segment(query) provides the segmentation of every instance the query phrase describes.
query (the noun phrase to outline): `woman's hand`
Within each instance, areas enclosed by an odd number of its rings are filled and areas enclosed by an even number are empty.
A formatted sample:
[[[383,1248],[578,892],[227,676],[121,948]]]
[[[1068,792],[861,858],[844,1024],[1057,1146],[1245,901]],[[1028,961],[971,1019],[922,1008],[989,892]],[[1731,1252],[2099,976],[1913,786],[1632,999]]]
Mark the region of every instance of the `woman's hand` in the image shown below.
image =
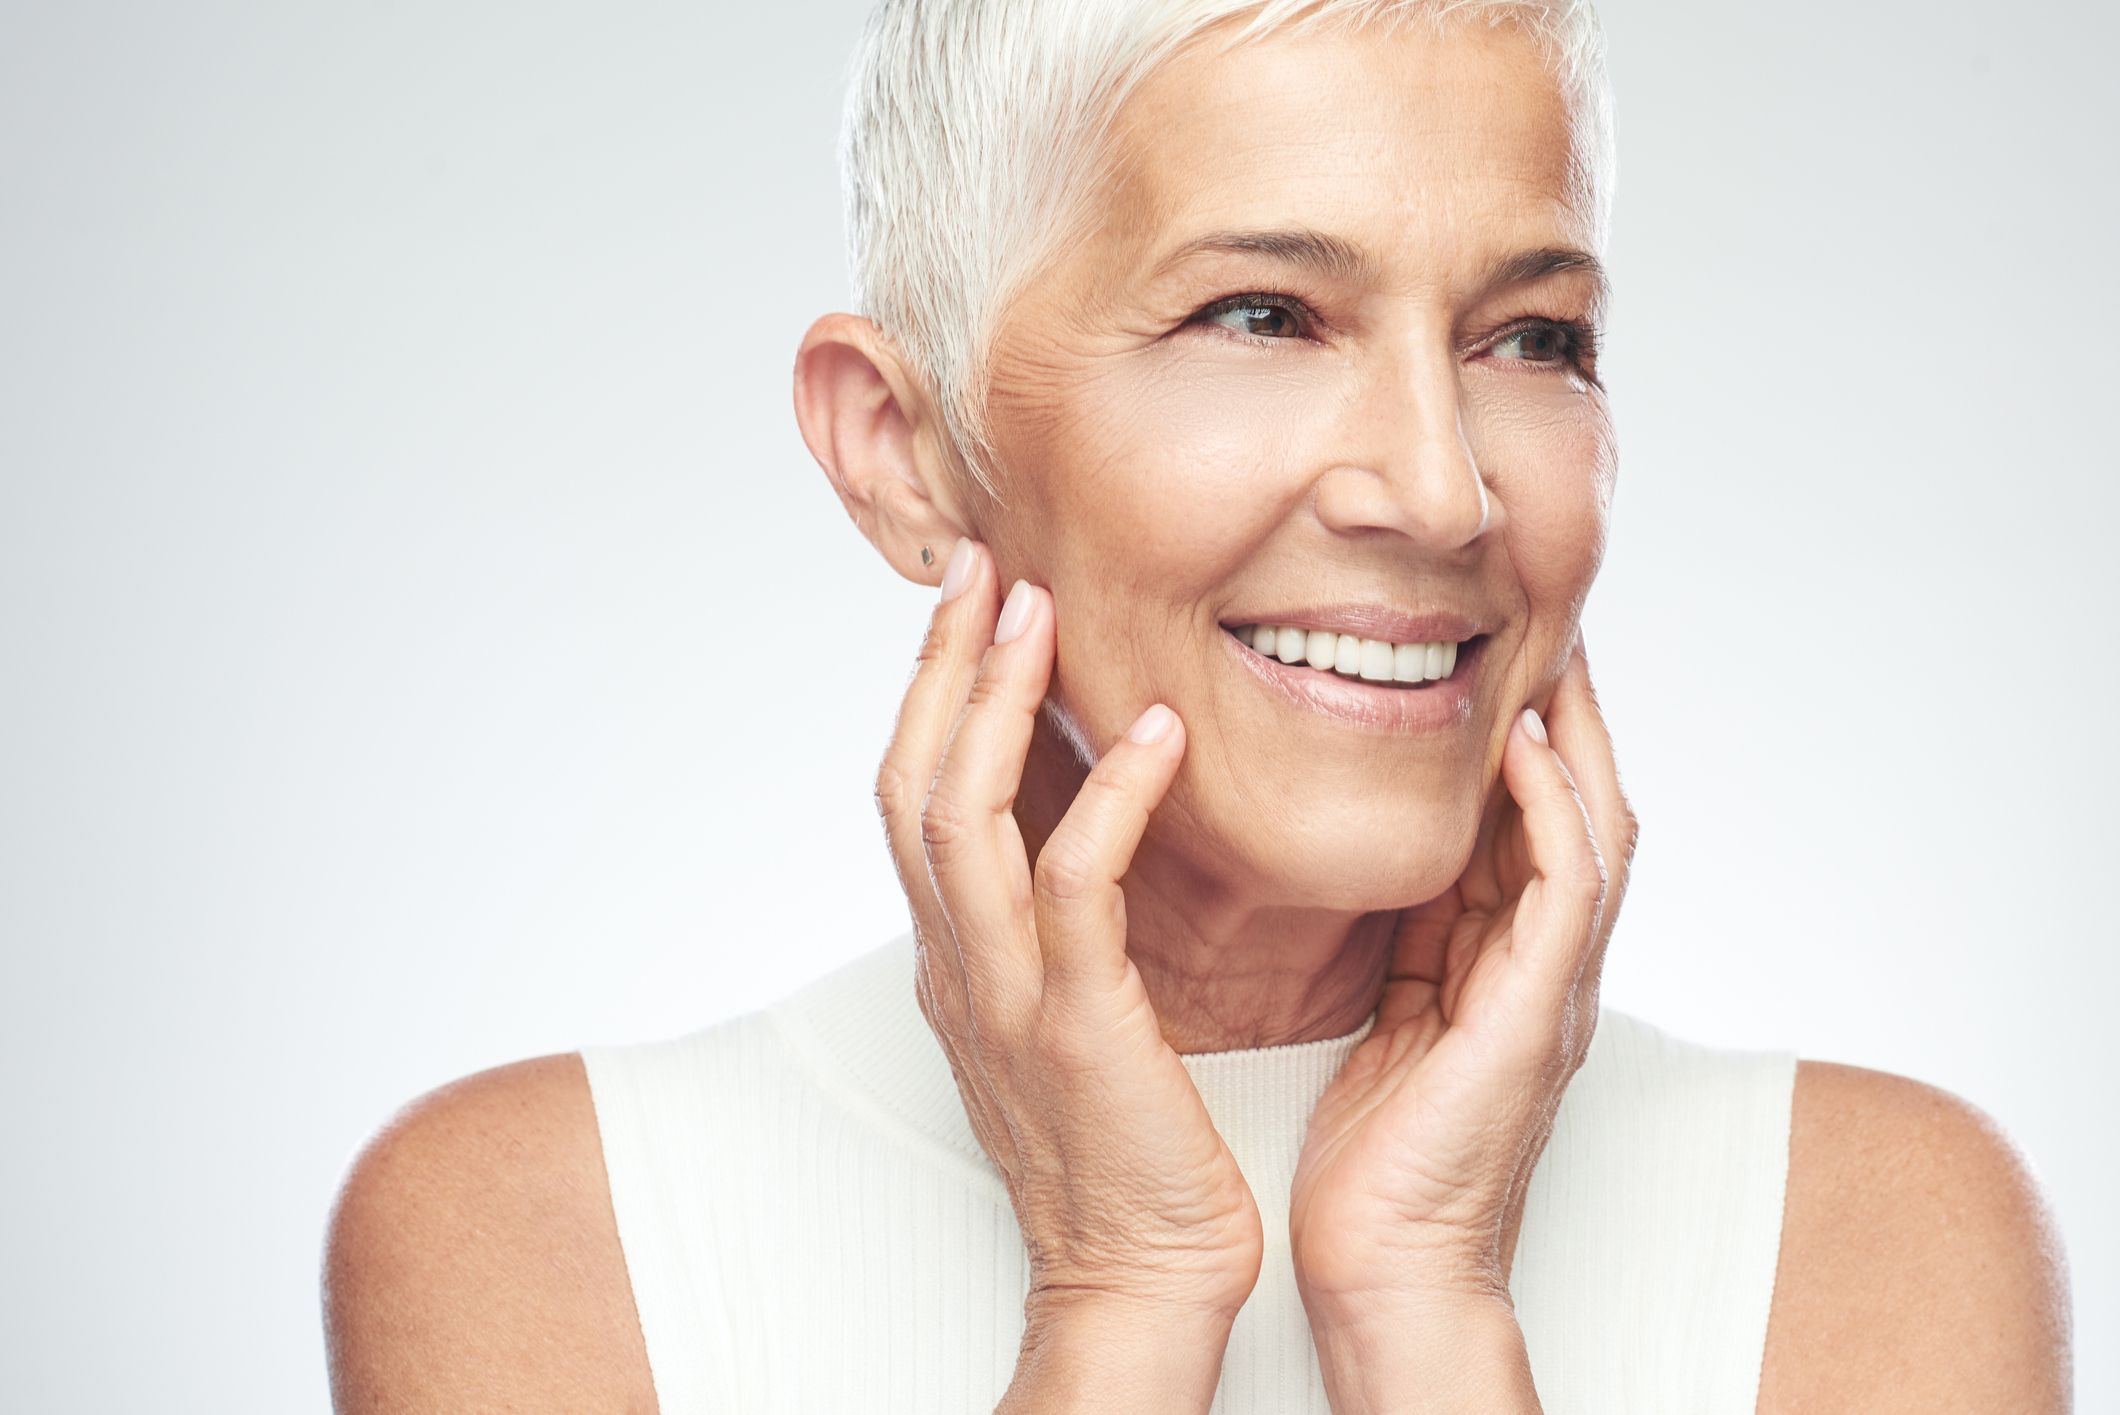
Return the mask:
[[[1168,1341],[1187,1321],[1225,1329],[1255,1284],[1264,1249],[1260,1216],[1249,1188],[1178,1056],[1166,1042],[1127,947],[1126,909],[1119,882],[1184,753],[1185,727],[1170,714],[1160,740],[1113,742],[1039,852],[1034,871],[1011,809],[1054,660],[1054,614],[1049,592],[1020,581],[997,625],[998,580],[986,547],[966,541],[943,585],[960,591],[937,606],[875,787],[915,929],[918,1003],[948,1056],[973,1129],[1006,1181],[1033,1272],[1026,1305],[1033,1327],[1046,1311],[1094,1308],[1097,1327]],[[1217,1345],[1199,1408],[1211,1394],[1222,1351]]]
[[[1506,1298],[1509,1270],[1530,1176],[1548,1138],[1565,1087],[1586,1057],[1597,1017],[1599,978],[1637,837],[1579,638],[1549,708],[1550,746],[1517,722],[1509,731],[1500,774],[1509,794],[1483,831],[1464,874],[1444,895],[1401,913],[1389,977],[1375,1028],[1349,1058],[1314,1112],[1292,1187],[1290,1232],[1296,1275],[1313,1322],[1449,1310],[1463,1299]]]

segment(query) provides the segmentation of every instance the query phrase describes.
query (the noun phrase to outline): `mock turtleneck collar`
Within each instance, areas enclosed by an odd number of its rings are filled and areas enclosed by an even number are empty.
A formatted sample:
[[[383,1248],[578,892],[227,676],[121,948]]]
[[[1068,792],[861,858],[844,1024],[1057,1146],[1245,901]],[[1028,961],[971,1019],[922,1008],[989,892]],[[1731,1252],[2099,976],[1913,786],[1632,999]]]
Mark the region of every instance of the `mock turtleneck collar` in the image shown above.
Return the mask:
[[[910,929],[764,1009],[830,1088],[880,1121],[974,1166],[999,1185],[999,1176],[969,1124],[942,1046],[920,1012],[914,990],[914,941]],[[1374,1012],[1357,1030],[1344,1036],[1264,1047],[1180,1054],[1210,1114],[1256,1191],[1285,1192],[1312,1110],[1340,1067],[1375,1025]]]

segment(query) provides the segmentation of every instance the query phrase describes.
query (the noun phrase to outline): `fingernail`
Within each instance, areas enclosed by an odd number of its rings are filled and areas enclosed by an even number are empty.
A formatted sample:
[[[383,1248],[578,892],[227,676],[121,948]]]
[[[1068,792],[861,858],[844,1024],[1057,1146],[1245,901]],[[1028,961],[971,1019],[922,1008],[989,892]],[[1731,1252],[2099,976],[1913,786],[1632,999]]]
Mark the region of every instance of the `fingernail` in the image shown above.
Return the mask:
[[[968,582],[974,554],[970,537],[959,536],[946,566],[940,589],[940,602],[946,603],[963,590]]]
[[[1142,744],[1149,744],[1161,740],[1168,732],[1175,719],[1175,713],[1162,703],[1155,703],[1143,712],[1135,721],[1126,734],[1129,740]]]
[[[1540,716],[1535,710],[1527,706],[1522,713],[1522,724],[1526,734],[1539,743],[1544,744],[1548,742],[1547,732]]]
[[[1018,579],[1013,584],[997,623],[995,643],[1007,642],[1020,634],[1028,624],[1031,606],[1031,589],[1026,580]]]

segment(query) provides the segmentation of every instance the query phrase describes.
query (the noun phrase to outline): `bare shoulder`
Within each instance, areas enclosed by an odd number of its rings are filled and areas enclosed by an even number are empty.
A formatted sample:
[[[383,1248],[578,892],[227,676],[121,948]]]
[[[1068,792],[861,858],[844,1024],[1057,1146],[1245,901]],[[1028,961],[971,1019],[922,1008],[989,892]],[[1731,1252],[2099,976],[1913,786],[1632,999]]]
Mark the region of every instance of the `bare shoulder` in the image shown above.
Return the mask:
[[[1793,1097],[1787,1202],[1757,1408],[1761,1415],[1962,1411],[2067,1412],[2072,1403],[2069,1279],[2057,1225],[2025,1157],[1992,1116],[1956,1094],[1901,1075],[1831,1062],[1799,1060]]]
[[[323,1306],[334,1408],[341,1415],[398,1412],[552,1411],[650,1415],[657,1407],[612,1208],[593,1104],[578,1052],[531,1058],[467,1076],[423,1095],[399,1111],[367,1141],[346,1174],[331,1211],[323,1261]]]

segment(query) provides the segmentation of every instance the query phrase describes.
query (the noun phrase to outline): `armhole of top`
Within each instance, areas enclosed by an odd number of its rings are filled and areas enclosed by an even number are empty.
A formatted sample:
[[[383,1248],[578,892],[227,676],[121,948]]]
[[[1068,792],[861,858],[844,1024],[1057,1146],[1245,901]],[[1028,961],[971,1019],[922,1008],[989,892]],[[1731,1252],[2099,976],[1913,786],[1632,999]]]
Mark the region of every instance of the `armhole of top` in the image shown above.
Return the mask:
[[[1779,1278],[1781,1249],[1786,1236],[1793,1125],[1793,1091],[1800,1057],[1791,1049],[1757,1053],[1761,1084],[1765,1093],[1761,1103],[1763,1144],[1771,1146],[1781,1159],[1772,1169],[1775,1176],[1771,1198],[1762,1206],[1774,1214],[1772,1241],[1763,1245],[1768,1269],[1765,1283],[1754,1290],[1763,1290],[1765,1296],[1755,1315],[1756,1346],[1746,1412],[1756,1412],[1763,1379],[1767,1335]]]
[[[1549,1365],[1559,1395],[1619,1401],[1628,1410],[1749,1415],[1756,1408],[1787,1200],[1795,1052],[1707,1045],[1609,1005],[1602,1008],[1591,1057],[1569,1087],[1548,1146],[1558,1148],[1553,1165],[1532,1177],[1541,1222],[1556,1226],[1531,1256],[1538,1270],[1520,1286],[1521,1309],[1549,1346],[1578,1354],[1578,1364],[1534,1349],[1534,1366]]]
[[[647,1355],[659,1415],[705,1415],[722,1408],[712,1371],[731,1369],[730,1328],[715,1273],[699,1268],[712,1254],[702,1237],[712,1232],[711,1196],[703,1186],[685,1185],[671,1168],[672,1156],[656,1137],[682,1131],[658,1115],[657,1101],[671,1094],[661,1068],[677,1060],[690,1038],[636,1044],[583,1046],[579,1050],[592,1097],[609,1191],[629,1284]],[[712,1136],[699,1136],[694,1143],[711,1143]]]

